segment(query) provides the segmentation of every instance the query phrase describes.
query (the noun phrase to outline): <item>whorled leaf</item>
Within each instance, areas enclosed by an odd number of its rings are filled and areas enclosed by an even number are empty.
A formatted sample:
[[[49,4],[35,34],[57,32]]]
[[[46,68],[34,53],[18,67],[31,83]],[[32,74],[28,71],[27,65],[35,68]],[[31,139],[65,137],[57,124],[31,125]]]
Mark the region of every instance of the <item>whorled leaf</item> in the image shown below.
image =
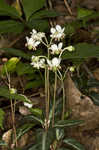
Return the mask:
[[[60,128],[67,127],[76,126],[84,122],[85,121],[79,120],[62,120],[58,121],[57,123],[55,123],[54,127],[56,128]]]
[[[22,127],[17,128],[16,133],[16,139],[18,140],[19,139],[32,128],[35,124],[32,123],[28,123],[21,126]]]
[[[99,80],[98,80],[94,78],[90,78],[87,83],[87,85],[89,88],[94,87],[99,88]]]
[[[69,145],[75,149],[78,150],[85,150],[84,146],[79,143],[79,142],[74,139],[70,138],[66,138],[68,139],[64,139],[63,142]]]
[[[0,128],[3,129],[3,124],[5,113],[1,108],[0,110]],[[0,145],[3,144],[1,141]]]
[[[99,106],[99,93],[95,92],[96,91],[91,91],[90,93],[89,91],[89,96],[92,100],[94,104]]]
[[[63,148],[59,148],[59,149],[56,150],[69,150],[71,149]]]
[[[41,120],[41,116],[36,116],[32,114],[33,115],[28,115],[23,118],[26,120],[28,120],[36,123],[37,125],[37,123],[43,125],[44,125],[44,123],[42,119]]]

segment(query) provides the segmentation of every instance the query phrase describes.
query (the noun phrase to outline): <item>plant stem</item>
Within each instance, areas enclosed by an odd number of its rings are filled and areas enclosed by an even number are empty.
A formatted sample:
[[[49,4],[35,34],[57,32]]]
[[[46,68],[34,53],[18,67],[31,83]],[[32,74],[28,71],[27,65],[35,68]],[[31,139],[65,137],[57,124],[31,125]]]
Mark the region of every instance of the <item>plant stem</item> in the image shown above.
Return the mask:
[[[14,108],[11,97],[10,96],[11,106],[11,112],[12,116],[13,128],[14,135],[16,147],[18,146],[16,135],[16,131],[15,122],[15,114],[14,110],[15,112]]]
[[[48,125],[47,127],[49,113],[48,108],[48,88],[47,75],[47,68],[45,66],[45,105],[46,109],[45,107],[46,115],[46,122],[47,122],[45,127],[46,131],[48,129]]]
[[[63,80],[61,80],[62,84],[63,94],[63,105],[62,116],[62,120],[64,120],[65,108],[65,93],[64,84]]]
[[[49,82],[49,70],[47,68],[47,101],[48,109],[47,107],[48,111],[48,119],[49,117],[49,109],[50,97]]]
[[[54,91],[54,98],[52,111],[52,128],[54,126],[55,118],[54,114],[55,112],[55,108],[56,98],[56,94],[57,82],[57,72],[55,72],[55,78]]]
[[[16,144],[16,148],[18,146],[18,143],[17,143],[17,138],[16,138],[16,127],[15,127],[15,105],[13,106],[13,102],[12,102],[12,99],[10,94],[10,101],[11,103],[10,104],[11,104],[11,115],[12,115],[13,131],[14,132],[15,144]],[[6,71],[7,80],[8,80],[8,87],[10,92],[11,87],[11,83],[10,83],[10,74],[9,75],[7,69],[6,65],[5,65],[5,71]],[[14,103],[14,104],[16,104]]]

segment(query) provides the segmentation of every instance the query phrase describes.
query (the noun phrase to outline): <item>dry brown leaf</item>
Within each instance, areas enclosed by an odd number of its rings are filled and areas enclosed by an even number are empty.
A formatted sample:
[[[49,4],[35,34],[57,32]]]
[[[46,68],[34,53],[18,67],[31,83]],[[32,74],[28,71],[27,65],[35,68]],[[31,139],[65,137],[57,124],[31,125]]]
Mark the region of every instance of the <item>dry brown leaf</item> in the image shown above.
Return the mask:
[[[94,105],[90,98],[84,95],[83,94],[84,98],[82,100],[81,97],[82,93],[77,89],[69,74],[68,73],[65,83],[66,92],[67,100],[67,108],[71,110],[72,110],[71,119],[73,119],[84,120],[84,124],[81,125],[74,128],[69,129],[68,132],[69,136],[74,137],[78,140],[83,144],[85,145],[88,150],[95,150],[95,145],[94,147],[95,139],[98,136],[95,133],[96,128],[99,128],[99,106]],[[91,136],[91,131],[93,131],[93,133]],[[84,134],[85,132],[86,134],[86,135]],[[94,137],[91,137],[92,136]]]
[[[6,145],[10,145],[11,143],[11,139],[12,129],[10,129],[4,133],[2,137],[2,140],[6,143],[8,144]],[[4,146],[2,146],[2,150],[6,150],[8,149]]]

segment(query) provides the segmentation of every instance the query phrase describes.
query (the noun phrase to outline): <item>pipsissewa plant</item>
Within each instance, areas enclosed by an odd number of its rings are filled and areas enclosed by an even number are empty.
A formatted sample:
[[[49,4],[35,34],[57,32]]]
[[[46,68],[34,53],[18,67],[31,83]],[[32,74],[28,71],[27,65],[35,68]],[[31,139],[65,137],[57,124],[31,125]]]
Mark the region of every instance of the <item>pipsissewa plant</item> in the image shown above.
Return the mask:
[[[33,55],[31,59],[31,65],[34,67],[32,68],[43,69],[45,70],[45,116],[43,116],[43,119],[38,118],[37,116],[32,116],[31,114],[31,118],[37,121],[41,124],[42,128],[37,135],[40,135],[39,136],[39,138],[37,137],[36,144],[31,148],[34,149],[49,150],[49,149],[53,150],[57,150],[61,147],[62,143],[63,142],[70,145],[76,149],[83,150],[84,150],[84,148],[81,144],[77,143],[77,141],[73,139],[64,139],[64,127],[67,127],[77,125],[81,123],[82,123],[82,121],[76,120],[63,120],[66,118],[64,117],[65,111],[65,99],[64,80],[65,76],[68,70],[73,71],[74,71],[74,67],[68,67],[65,71],[64,75],[62,75],[61,70],[61,63],[62,59],[61,57],[63,52],[67,50],[67,51],[71,52],[75,50],[73,46],[70,46],[63,48],[63,44],[64,43],[60,42],[65,36],[64,32],[65,28],[63,28],[59,25],[55,25],[57,26],[54,28],[52,27],[50,30],[51,34],[50,35],[50,40],[49,42],[44,32],[37,32],[34,28],[31,33],[31,37],[26,37],[27,42],[26,45],[27,46],[29,50],[37,50],[37,48],[41,43],[45,46],[47,51],[47,55],[45,56],[35,56]],[[58,108],[56,102],[56,98],[57,81],[58,79],[61,81],[63,92],[62,112],[60,120],[59,117],[57,122],[55,118],[56,116],[55,114]],[[50,74],[49,73],[50,71],[54,72],[55,76],[54,82],[55,80],[54,86],[53,101],[51,100],[50,95],[50,83],[49,79]],[[24,105],[28,107],[31,111],[32,109],[32,105],[27,103],[24,103]],[[50,109],[50,103],[52,103],[52,107]],[[52,137],[52,138],[50,137],[51,135]],[[66,149],[64,148],[62,148],[62,149]]]

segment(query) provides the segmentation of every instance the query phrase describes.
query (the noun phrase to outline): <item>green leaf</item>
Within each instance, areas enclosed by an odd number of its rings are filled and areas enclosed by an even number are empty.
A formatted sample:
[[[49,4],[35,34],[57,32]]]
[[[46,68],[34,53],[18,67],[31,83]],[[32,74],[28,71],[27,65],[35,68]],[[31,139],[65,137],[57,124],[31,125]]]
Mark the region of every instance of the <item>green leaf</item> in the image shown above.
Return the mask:
[[[16,18],[20,18],[20,15],[17,10],[13,7],[12,7],[5,2],[5,0],[0,0],[0,16],[10,16]]]
[[[24,95],[20,94],[10,94],[10,93],[7,87],[0,87],[0,96],[4,97],[8,99],[11,99],[9,98],[14,99],[21,101],[31,103],[29,99]]]
[[[44,124],[43,120],[39,117],[41,116],[36,117],[38,116],[34,116],[32,113],[32,115],[28,115],[24,117],[26,119],[30,121],[36,121],[42,125]]]
[[[19,62],[16,67],[16,71],[19,76],[21,75],[28,74],[32,74],[32,76],[35,71],[34,69],[30,64],[26,63]]]
[[[30,110],[32,114],[36,115],[37,116],[42,116],[42,109],[38,108],[31,108]]]
[[[50,147],[46,147],[48,146],[46,145],[47,141],[46,142],[47,138],[47,132],[43,132],[42,139],[42,150],[46,150]]]
[[[69,150],[71,149],[63,148],[59,148],[59,149],[56,150]]]
[[[62,53],[62,58],[65,59],[71,59],[75,58],[73,59],[87,58],[94,57],[99,58],[99,46],[97,45],[84,43],[80,43],[74,46],[75,47],[75,51],[73,52],[64,51],[63,55]]]
[[[90,87],[88,88],[95,87],[99,88],[99,80],[98,80],[94,78],[90,78],[87,83],[87,86]]]
[[[0,128],[3,129],[3,124],[5,112],[1,109],[0,110]],[[1,146],[2,141],[0,144]]]
[[[92,90],[89,94],[89,95],[92,100],[94,104],[99,106],[99,93],[97,93],[93,91]]]
[[[58,128],[56,128],[56,138],[58,141],[63,139],[64,137],[64,129]]]
[[[27,150],[41,150],[39,149],[39,145],[40,145],[42,144],[40,143],[36,144],[34,146],[34,144]]]
[[[63,14],[59,14],[61,13],[54,11],[56,10],[41,10],[33,14],[30,18],[30,20],[35,19],[40,19],[49,18],[53,18],[61,15]]]
[[[25,89],[25,90],[33,88],[37,88],[43,85],[44,85],[43,81],[40,79],[32,81],[31,81],[26,84]]]
[[[65,138],[63,142],[73,147],[74,149],[79,150],[85,150],[84,146],[79,143],[79,142],[74,139],[71,138],[67,138],[66,140]]]
[[[48,30],[49,28],[49,24],[48,20],[40,19],[32,19],[34,20],[30,20],[28,23],[29,28],[31,29],[35,28],[37,30],[41,32],[44,32]]]
[[[18,56],[24,58],[28,60],[30,60],[30,59],[32,55],[33,54],[30,54],[26,53],[21,50],[13,48],[0,48],[0,50],[3,50],[7,53],[13,56]]]
[[[58,127],[58,128],[69,127],[78,125],[84,122],[85,121],[79,120],[61,120],[57,122],[54,126],[55,128]]]
[[[31,15],[35,12],[42,8],[45,4],[45,0],[34,0],[30,1],[26,0],[22,0],[22,3],[25,14],[26,18],[27,21]]]
[[[7,75],[7,73],[11,73],[15,71],[16,66],[19,61],[19,58],[15,57],[13,57],[10,59],[4,64],[2,69],[1,72],[2,75]]]
[[[41,143],[41,145],[39,145],[39,150],[44,150],[45,147],[45,150],[49,150],[50,149],[50,145],[52,144],[55,139],[55,129],[53,128],[49,128],[47,131],[47,132],[43,129],[38,129],[36,133],[36,143],[42,142]]]
[[[82,8],[78,8],[77,13],[77,19],[81,19],[88,16],[92,15],[94,12],[94,11],[88,9]]]
[[[5,21],[0,21],[0,33],[21,33],[24,29],[24,24],[21,23],[17,21],[11,20],[7,20]]]
[[[66,34],[66,36],[68,35],[69,36],[73,35],[76,32],[76,29],[77,29],[77,25],[75,26],[75,25],[68,23],[65,24],[65,34]],[[77,23],[76,24],[77,24]]]
[[[31,123],[26,123],[28,124],[25,124],[22,126],[18,128],[17,127],[16,136],[17,140],[21,138],[21,136],[22,136],[30,130],[35,124]]]

